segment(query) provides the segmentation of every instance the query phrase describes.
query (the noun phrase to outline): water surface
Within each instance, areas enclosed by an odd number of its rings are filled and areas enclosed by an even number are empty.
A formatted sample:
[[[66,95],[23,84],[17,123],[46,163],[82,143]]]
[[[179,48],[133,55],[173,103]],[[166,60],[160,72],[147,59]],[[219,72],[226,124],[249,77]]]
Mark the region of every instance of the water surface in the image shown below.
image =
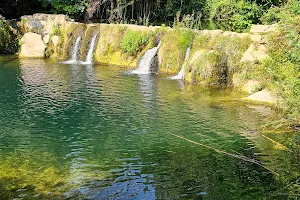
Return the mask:
[[[177,199],[292,199],[298,197],[295,188],[288,184],[298,184],[299,169],[292,153],[278,148],[271,142],[261,137],[259,130],[275,113],[269,108],[240,101],[240,95],[231,92],[184,85],[180,82],[167,79],[157,75],[131,75],[121,68],[97,65],[65,65],[52,61],[26,59],[22,60],[1,59],[0,64],[0,199]],[[225,152],[258,160],[263,166],[241,160],[174,136],[176,135]]]

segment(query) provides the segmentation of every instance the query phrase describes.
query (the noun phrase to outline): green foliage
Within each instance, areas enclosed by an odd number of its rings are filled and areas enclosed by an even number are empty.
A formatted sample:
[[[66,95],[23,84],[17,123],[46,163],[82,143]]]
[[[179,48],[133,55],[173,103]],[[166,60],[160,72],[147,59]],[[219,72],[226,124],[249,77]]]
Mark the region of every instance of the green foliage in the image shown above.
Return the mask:
[[[250,37],[230,37],[226,36],[212,37],[206,34],[197,34],[195,37],[193,42],[192,55],[197,55],[189,65],[186,70],[192,72],[192,76],[190,81],[194,82],[198,82],[205,83],[210,85],[225,86],[230,85],[232,80],[233,74],[239,71],[241,67],[240,65],[240,61],[244,53],[248,48],[251,42]]]
[[[74,18],[77,18],[81,16],[86,10],[89,4],[87,0],[71,0],[73,1],[67,0],[54,0],[50,2],[54,10],[53,11],[57,13],[62,13],[67,14]]]
[[[52,35],[55,35],[60,36],[62,34],[61,25],[62,24],[56,24],[58,25],[54,25],[52,29]]]
[[[249,28],[253,24],[259,23],[259,19],[262,13],[262,10],[260,6],[259,6],[254,2],[247,1],[241,0],[223,0],[219,1],[215,0],[210,0],[208,4],[208,8],[209,18],[212,20],[227,20],[232,26],[231,25],[231,30],[239,32],[241,32]]]
[[[182,64],[183,64],[187,48],[190,46],[192,40],[194,35],[192,31],[190,29],[182,28],[176,28],[175,30],[167,31],[163,37],[162,38],[162,45],[160,49],[160,52],[163,58],[162,59],[162,66],[163,70],[176,72],[180,71]]]
[[[12,27],[7,21],[1,20],[0,21],[0,53],[7,53],[12,54],[17,52],[18,50],[18,38],[19,36],[17,30]]]
[[[300,16],[295,14],[299,12],[295,12],[294,8],[299,6],[299,1],[290,1],[290,5],[284,8],[279,15],[282,19],[279,23],[279,27],[280,31],[276,32],[269,37],[269,58],[263,63],[265,80],[273,90],[280,98],[280,106],[287,115],[288,119],[296,123],[300,124],[300,100],[299,102],[300,87],[300,38],[299,34],[300,30]]]
[[[144,47],[148,44],[149,40],[149,38],[147,34],[137,31],[127,30],[129,31],[126,31],[120,45],[122,52],[134,56]]]

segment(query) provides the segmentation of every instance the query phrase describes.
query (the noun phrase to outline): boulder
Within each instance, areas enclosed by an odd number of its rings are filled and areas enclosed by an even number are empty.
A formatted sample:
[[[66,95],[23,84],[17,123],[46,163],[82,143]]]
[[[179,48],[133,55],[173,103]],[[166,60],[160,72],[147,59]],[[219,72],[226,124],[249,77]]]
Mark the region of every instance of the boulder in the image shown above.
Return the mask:
[[[272,32],[276,30],[277,26],[278,25],[274,24],[272,25],[252,25],[251,28],[250,33],[253,34],[264,34],[270,32]]]
[[[203,30],[202,33],[206,35],[208,35],[212,37],[216,37],[222,34],[224,31],[220,30]]]
[[[246,98],[247,100],[256,101],[270,103],[274,104],[275,102],[276,104],[276,100],[271,94],[268,90],[264,89],[264,90],[257,92],[251,95]]]
[[[44,55],[46,47],[42,39],[42,36],[38,34],[30,32],[25,34],[21,40],[23,44],[22,43],[21,50],[19,56],[20,57],[44,57]]]
[[[43,42],[46,44],[48,44],[50,40],[50,34],[48,34],[43,37]]]
[[[230,37],[234,35],[235,35],[235,33],[230,31],[226,31],[221,35]]]
[[[249,80],[244,84],[242,89],[247,92],[250,93],[252,93],[256,91],[261,88],[261,86],[259,82],[255,80]]]
[[[59,36],[55,36],[57,35],[51,37],[53,38],[51,40],[54,46],[56,47],[59,43]]]
[[[234,36],[241,39],[246,38],[250,36],[248,33],[235,33]]]
[[[253,42],[257,42],[260,43],[261,42],[262,36],[260,35],[252,35],[251,33],[250,37]]]
[[[42,14],[36,13],[38,14],[22,16],[21,18],[24,23],[25,21],[25,25],[31,33],[32,32],[38,33],[44,35],[52,33],[52,31],[54,27],[59,25],[63,27],[61,28],[65,28],[67,22],[70,21],[72,21],[65,15],[60,15],[62,14],[57,15],[47,14]]]
[[[240,62],[242,63],[246,63],[248,62],[253,63],[260,62],[266,58],[268,57],[267,50],[266,46],[264,45],[260,45],[257,47],[256,48],[254,44],[251,44],[247,51],[244,54]]]

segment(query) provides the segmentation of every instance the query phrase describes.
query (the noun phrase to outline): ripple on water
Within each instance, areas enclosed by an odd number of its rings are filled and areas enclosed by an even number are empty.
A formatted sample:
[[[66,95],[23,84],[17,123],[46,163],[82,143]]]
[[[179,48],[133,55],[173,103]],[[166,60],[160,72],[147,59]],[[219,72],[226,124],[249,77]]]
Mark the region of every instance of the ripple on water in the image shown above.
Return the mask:
[[[21,198],[22,196],[51,199],[63,196],[71,198],[96,199],[258,199],[286,186],[265,169],[253,164],[242,161],[175,137],[169,134],[175,134],[208,146],[231,153],[259,159],[269,164],[277,164],[270,149],[266,154],[259,150],[257,129],[272,112],[261,107],[248,105],[244,102],[235,101],[224,92],[196,88],[190,90],[177,83],[154,75],[130,75],[112,67],[98,66],[62,65],[43,60],[20,60],[20,66],[17,62],[0,68],[0,152],[0,189],[5,188],[5,195],[14,198]],[[8,190],[14,183],[17,191]],[[289,161],[290,156],[284,156],[283,161]],[[4,175],[10,180],[3,182]],[[289,170],[293,171],[294,167],[288,166]],[[285,173],[286,179],[291,178]],[[31,189],[24,190],[24,186]]]

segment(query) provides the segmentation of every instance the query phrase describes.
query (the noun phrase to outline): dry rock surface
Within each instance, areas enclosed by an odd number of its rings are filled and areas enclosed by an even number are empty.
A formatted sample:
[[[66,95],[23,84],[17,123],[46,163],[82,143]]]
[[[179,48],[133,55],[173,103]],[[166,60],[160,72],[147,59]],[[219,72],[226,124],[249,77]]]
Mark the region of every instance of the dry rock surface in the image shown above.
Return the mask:
[[[35,33],[29,32],[25,34],[21,40],[23,44],[22,43],[21,50],[19,56],[22,57],[44,57],[44,55],[46,47],[42,39],[41,35]]]

